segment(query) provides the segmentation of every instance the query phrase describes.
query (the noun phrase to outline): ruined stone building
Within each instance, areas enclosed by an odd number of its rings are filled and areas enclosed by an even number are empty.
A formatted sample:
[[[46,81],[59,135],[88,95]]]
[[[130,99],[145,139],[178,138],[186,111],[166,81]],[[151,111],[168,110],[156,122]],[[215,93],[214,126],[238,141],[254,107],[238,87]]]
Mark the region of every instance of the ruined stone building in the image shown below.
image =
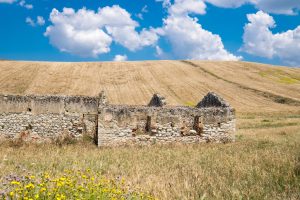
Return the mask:
[[[85,134],[93,137],[95,142],[99,146],[110,146],[130,144],[179,143],[220,142],[227,142],[234,141],[235,127],[235,113],[233,108],[219,96],[214,93],[209,93],[198,103],[196,107],[178,106],[167,106],[166,99],[158,94],[154,94],[148,105],[144,106],[116,105],[110,105],[103,91],[98,97],[68,96],[34,96],[0,95],[0,136],[2,139],[9,138],[23,137],[27,140],[32,141],[49,141],[63,135],[68,135],[75,138],[80,138]]]

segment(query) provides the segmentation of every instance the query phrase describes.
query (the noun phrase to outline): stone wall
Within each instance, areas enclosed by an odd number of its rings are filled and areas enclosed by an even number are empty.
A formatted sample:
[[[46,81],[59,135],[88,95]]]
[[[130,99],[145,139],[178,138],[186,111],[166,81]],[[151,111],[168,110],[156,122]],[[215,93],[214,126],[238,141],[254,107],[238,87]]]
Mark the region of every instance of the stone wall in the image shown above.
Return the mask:
[[[72,97],[68,96],[29,96],[7,95],[0,95],[0,134],[1,138],[16,138],[22,136],[26,137],[26,140],[47,141],[58,137],[64,134],[76,138],[81,137],[83,133],[93,135],[96,129],[95,127],[96,123],[95,120],[91,120],[89,116],[97,114],[98,110],[98,99],[94,97],[86,97],[76,96]]]
[[[26,140],[33,140],[40,141],[49,140],[52,138],[56,138],[64,134],[69,134],[73,137],[80,137],[84,128],[81,117],[78,115],[74,115],[48,114],[43,114],[21,113],[11,113],[7,114],[3,112],[0,116],[0,135],[9,138],[21,137],[26,136]],[[21,136],[25,133],[26,135]]]
[[[79,138],[86,134],[93,137],[98,146],[109,146],[129,144],[138,144],[171,143],[175,142],[184,143],[217,142],[225,142],[234,141],[235,125],[235,116],[234,109],[220,97],[213,93],[209,93],[195,108],[187,107],[169,107],[164,97],[156,93],[147,106],[109,105],[104,93],[102,91],[98,97],[66,96],[33,96],[0,95],[0,136],[6,138],[15,138],[25,135],[29,140],[44,141],[51,140],[66,134],[75,138]]]
[[[158,107],[136,106],[119,106],[114,105],[104,107],[99,115],[98,126],[98,146],[105,146],[131,144],[142,144],[165,143],[175,142],[184,143],[217,142],[225,142],[234,141],[235,123],[234,110],[229,107],[194,108],[186,107]]]

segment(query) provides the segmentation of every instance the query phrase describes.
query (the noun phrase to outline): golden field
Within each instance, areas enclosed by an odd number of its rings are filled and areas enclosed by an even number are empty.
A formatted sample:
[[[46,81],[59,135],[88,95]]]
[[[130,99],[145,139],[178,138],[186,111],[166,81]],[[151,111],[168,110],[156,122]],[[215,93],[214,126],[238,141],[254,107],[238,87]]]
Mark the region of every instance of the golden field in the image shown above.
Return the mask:
[[[255,63],[239,62],[193,61],[152,61],[130,62],[67,63],[0,61],[0,92],[10,94],[53,94],[97,96],[102,89],[107,93],[109,101],[113,104],[131,104],[136,105],[147,104],[154,93],[157,92],[166,97],[167,100],[170,105],[194,105],[198,103],[208,91],[213,91],[219,94],[232,104],[238,112],[253,112],[253,109],[262,112],[289,110],[299,109],[300,101],[300,69],[273,66]],[[279,104],[274,101],[284,101],[290,104]]]
[[[59,146],[48,144],[16,144],[8,142],[2,143],[0,147],[0,187],[6,177],[11,174],[20,175],[33,175],[37,177],[47,172],[50,177],[61,178],[66,176],[66,170],[73,172],[88,170],[93,176],[107,180],[123,180],[127,190],[137,191],[138,196],[132,198],[141,199],[140,193],[146,197],[160,199],[293,199],[300,199],[300,69],[270,66],[256,63],[238,62],[178,61],[157,61],[108,63],[62,63],[0,61],[0,92],[10,94],[54,94],[77,95],[97,95],[101,90],[105,90],[111,103],[118,104],[146,104],[154,92],[158,92],[165,96],[171,105],[194,105],[209,91],[214,91],[230,102],[237,112],[237,132],[235,143],[220,144],[183,145],[136,147],[98,148],[86,140],[75,144]],[[118,191],[120,187],[109,187],[113,191]]]

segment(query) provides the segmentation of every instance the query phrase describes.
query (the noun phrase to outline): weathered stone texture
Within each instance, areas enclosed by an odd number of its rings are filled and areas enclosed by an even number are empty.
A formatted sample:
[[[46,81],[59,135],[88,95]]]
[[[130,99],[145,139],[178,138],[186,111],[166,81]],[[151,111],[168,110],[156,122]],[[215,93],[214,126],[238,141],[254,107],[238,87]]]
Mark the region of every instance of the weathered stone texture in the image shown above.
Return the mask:
[[[83,129],[83,125],[81,117],[78,115],[69,116],[71,115],[51,114],[41,114],[35,115],[31,113],[16,113],[4,114],[3,112],[0,116],[0,135],[4,136],[8,138],[13,138],[19,136],[19,134],[23,132],[27,132],[33,137],[35,137],[31,139],[46,140],[51,138],[55,138],[64,133],[64,132],[68,132],[71,136],[76,137],[80,137]]]
[[[209,92],[197,105],[196,107],[198,108],[209,107],[230,107],[230,105],[221,97],[215,93],[211,92]]]
[[[225,142],[234,141],[235,124],[234,111],[231,107],[207,108],[202,108],[202,109],[186,107],[166,107],[162,108],[141,106],[120,106],[112,105],[105,107],[99,115],[98,126],[98,145],[127,144],[125,143],[152,144],[153,142],[160,143],[179,142],[188,143],[211,142]],[[150,121],[150,131],[146,128]],[[195,130],[195,121],[199,128]]]
[[[157,94],[154,94],[148,105],[148,106],[161,107],[165,106],[167,103],[165,97],[161,96],[162,95],[155,93]]]

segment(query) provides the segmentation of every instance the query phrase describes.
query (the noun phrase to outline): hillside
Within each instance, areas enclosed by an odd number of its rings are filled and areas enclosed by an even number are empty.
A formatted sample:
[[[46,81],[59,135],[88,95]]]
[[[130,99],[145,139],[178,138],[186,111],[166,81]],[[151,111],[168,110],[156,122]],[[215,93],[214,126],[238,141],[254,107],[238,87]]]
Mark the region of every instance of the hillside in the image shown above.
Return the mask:
[[[195,105],[209,91],[214,91],[220,94],[236,108],[238,112],[294,111],[300,111],[300,69],[281,67],[255,63],[243,62],[192,61],[154,61],[132,62],[64,63],[54,62],[32,62],[0,61],[0,93],[7,94],[53,94],[76,95],[85,95],[94,96],[98,94],[101,90],[105,90],[111,103],[116,104],[147,104],[153,93],[157,92],[166,97],[169,104],[176,105]]]

